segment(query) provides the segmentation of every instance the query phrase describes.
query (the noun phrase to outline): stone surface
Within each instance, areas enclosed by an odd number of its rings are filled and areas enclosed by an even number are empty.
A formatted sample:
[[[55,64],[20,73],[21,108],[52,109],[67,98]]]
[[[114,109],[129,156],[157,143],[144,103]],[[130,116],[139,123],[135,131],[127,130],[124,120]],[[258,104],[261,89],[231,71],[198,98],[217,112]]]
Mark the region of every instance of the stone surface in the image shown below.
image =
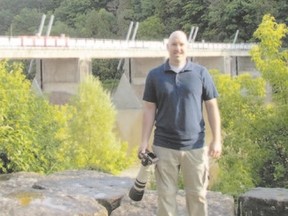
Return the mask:
[[[81,170],[71,170],[57,173],[46,176],[34,173],[29,173],[21,172],[17,173],[0,175],[0,216],[91,216],[125,216],[152,216],[156,214],[157,204],[157,196],[156,191],[146,190],[142,201],[138,202],[131,201],[127,195],[131,187],[134,183],[134,178],[119,176],[114,176],[95,171]],[[234,206],[233,198],[216,192],[209,192],[208,196],[209,216],[233,216]],[[185,197],[183,191],[179,191],[177,198],[179,206],[179,216],[185,216]]]
[[[288,190],[281,188],[255,188],[245,193],[239,197],[238,206],[238,216],[288,216]]]
[[[157,196],[156,191],[146,190],[143,197],[142,201],[137,202],[130,200],[127,194],[123,199],[120,207],[116,209],[112,212],[111,216],[156,216],[157,206]],[[218,192],[214,192],[208,191],[208,216],[234,216],[234,201],[233,197],[222,194]],[[185,196],[184,191],[180,190],[177,196],[178,210],[179,216],[187,216],[185,205]]]
[[[107,216],[116,208],[120,205],[121,200],[132,183],[131,179],[113,176],[93,171],[64,171],[66,172],[56,173],[52,175],[43,176],[33,173],[19,173],[4,175],[0,175],[0,216],[29,216],[49,216],[53,215],[62,216],[74,216],[79,215],[84,216]]]

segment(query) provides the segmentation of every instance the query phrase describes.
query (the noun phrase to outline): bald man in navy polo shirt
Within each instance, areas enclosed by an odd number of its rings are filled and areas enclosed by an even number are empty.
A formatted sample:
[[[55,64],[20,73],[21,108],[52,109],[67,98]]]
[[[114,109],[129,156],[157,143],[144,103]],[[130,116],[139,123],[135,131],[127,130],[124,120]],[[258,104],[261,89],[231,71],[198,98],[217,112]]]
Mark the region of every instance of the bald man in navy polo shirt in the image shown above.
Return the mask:
[[[188,43],[186,34],[181,31],[175,31],[170,35],[167,46],[169,57],[166,62],[158,67],[151,70],[147,76],[143,98],[144,102],[143,109],[143,117],[142,138],[139,151],[143,153],[149,148],[149,141],[152,131],[155,125],[154,137],[152,149],[159,159],[155,167],[155,172],[158,196],[158,205],[157,216],[178,216],[177,210],[176,197],[178,186],[178,178],[179,172],[182,172],[186,196],[187,211],[189,216],[208,216],[206,196],[208,183],[208,157],[219,158],[222,152],[221,135],[221,124],[219,111],[217,103],[218,94],[213,81],[209,73],[205,67],[191,62],[187,57],[187,47]],[[211,142],[205,146],[205,123],[203,117],[203,103],[207,111],[208,121],[211,128],[212,134]]]

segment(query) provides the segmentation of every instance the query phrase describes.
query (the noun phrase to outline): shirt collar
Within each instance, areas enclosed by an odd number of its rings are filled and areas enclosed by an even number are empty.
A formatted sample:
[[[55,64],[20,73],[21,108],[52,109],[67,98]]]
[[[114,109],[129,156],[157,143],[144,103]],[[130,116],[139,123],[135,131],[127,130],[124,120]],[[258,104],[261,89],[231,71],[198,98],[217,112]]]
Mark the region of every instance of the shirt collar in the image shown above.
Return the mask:
[[[179,73],[191,71],[191,64],[192,64],[191,60],[187,58],[186,64],[185,65],[183,69]],[[169,59],[167,59],[164,65],[164,71],[166,72],[173,71],[170,66],[169,61]]]

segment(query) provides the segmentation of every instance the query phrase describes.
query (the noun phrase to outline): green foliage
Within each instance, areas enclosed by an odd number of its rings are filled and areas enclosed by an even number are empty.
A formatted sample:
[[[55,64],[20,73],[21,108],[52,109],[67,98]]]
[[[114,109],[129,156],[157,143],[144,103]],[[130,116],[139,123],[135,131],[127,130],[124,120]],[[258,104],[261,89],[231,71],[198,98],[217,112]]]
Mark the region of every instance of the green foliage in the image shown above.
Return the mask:
[[[117,71],[117,67],[120,60],[118,59],[94,59],[92,62],[92,71],[93,75],[97,77],[102,81],[112,79],[120,79],[121,75],[121,72]]]
[[[163,40],[163,39],[165,35],[163,34],[165,27],[159,18],[155,16],[151,16],[142,22],[140,26],[139,26],[137,39],[142,40],[147,40],[152,38],[156,40]]]
[[[238,37],[238,41],[251,41],[253,33],[261,21],[262,16],[267,13],[271,13],[279,20],[287,23],[287,15],[286,17],[287,5],[286,0],[260,0],[256,1],[246,0],[219,0],[215,1],[207,0],[184,0],[180,1],[176,0],[120,0],[116,1],[110,0],[65,0],[61,1],[57,0],[47,0],[43,1],[35,0],[0,0],[0,19],[1,17],[0,32],[3,35],[34,34],[40,23],[40,18],[35,17],[34,10],[40,14],[55,14],[55,22],[52,29],[53,35],[65,34],[74,37],[101,37],[120,39],[124,39],[127,33],[129,24],[132,21],[140,23],[139,34],[139,38],[144,38],[150,40],[157,40],[161,37],[166,37],[173,31],[179,29],[185,31],[188,35],[192,25],[199,27],[197,40],[216,41],[232,41],[235,34],[236,30],[240,30]],[[157,25],[154,24],[156,19]]]
[[[252,153],[257,152],[257,154],[261,155],[262,151],[257,144],[254,143],[252,139],[250,139],[250,135],[254,130],[253,122],[255,122],[263,113],[262,105],[265,94],[265,81],[261,78],[254,79],[250,74],[244,74],[233,78],[229,75],[221,74],[216,71],[210,71],[212,73],[220,95],[219,100],[219,105],[221,112],[222,125],[224,133],[223,135],[224,141],[224,150],[223,157],[219,161],[220,171],[219,178],[216,183],[212,186],[212,190],[219,190],[225,193],[236,195],[254,186],[257,179],[253,173],[254,166],[260,163]]]
[[[116,111],[112,104],[108,93],[103,89],[100,81],[90,75],[84,82],[80,84],[79,93],[71,105],[76,108],[76,112],[72,120],[69,124],[72,147],[70,153],[71,158],[74,158],[75,166],[79,168],[89,168],[112,173],[116,173],[120,170],[122,170],[128,166],[135,159],[127,157],[127,152],[128,144],[124,143],[117,139],[113,131],[114,129]]]
[[[243,0],[234,0],[232,1],[222,0],[211,2],[209,8],[208,17],[209,23],[208,27],[210,30],[206,31],[205,34],[207,37],[212,38],[217,41],[232,41],[236,30],[239,30],[238,41],[251,41],[253,33],[261,21],[262,16],[266,13],[271,13],[275,12],[276,1],[258,0],[259,1]]]
[[[288,34],[288,29],[285,24],[278,24],[275,22],[275,18],[270,15],[265,15],[261,24],[255,32],[254,36],[261,41],[258,45],[254,47],[251,51],[252,58],[255,62],[256,66],[261,72],[263,78],[267,80],[272,87],[274,92],[273,99],[278,102],[288,104],[288,68],[287,64],[288,58],[288,53],[287,49],[282,50],[282,39]]]
[[[177,0],[157,0],[155,3],[156,8],[155,10],[157,17],[159,17],[161,21],[165,27],[165,35],[169,35],[172,32],[176,30],[181,29],[182,26],[180,25],[181,21],[180,21],[183,13],[182,10],[182,2]]]
[[[101,9],[99,10],[94,10],[90,12],[86,15],[84,17],[85,23],[83,27],[87,32],[87,36],[92,36],[96,38],[104,38],[108,39],[110,38],[112,39],[116,35],[118,30],[116,17],[111,13],[105,10],[106,9]]]
[[[237,127],[242,124],[249,122],[254,118],[260,113],[257,113],[263,102],[263,98],[265,97],[265,81],[261,78],[253,79],[250,74],[243,74],[237,77],[232,78],[226,74],[220,74],[216,71],[210,71],[214,76],[215,82],[217,86],[220,95],[219,102],[221,109],[221,113],[224,117],[222,119],[222,124],[225,129],[229,129],[229,132],[234,130],[234,127]]]
[[[17,171],[30,171],[46,173],[59,169],[61,162],[58,149],[61,145],[61,140],[57,135],[65,122],[60,120],[64,118],[61,117],[64,113],[56,107],[49,105],[47,101],[35,97],[31,90],[30,82],[25,79],[20,66],[15,64],[10,65],[6,62],[1,62],[0,67],[0,99],[1,103],[0,122],[0,151],[2,155],[0,168],[2,172]]]
[[[195,38],[202,38],[203,31],[207,28],[208,24],[208,12],[207,8],[209,8],[210,3],[209,1],[197,0],[185,0],[187,1],[183,1],[183,7],[182,5],[183,10],[182,14],[183,14],[180,20],[181,25],[181,29],[185,32],[189,33],[191,29],[191,26],[196,26],[200,29],[197,33],[197,37]]]
[[[140,22],[148,18],[149,17],[153,16],[155,11],[155,1],[147,0],[132,0],[133,9],[134,13],[133,17],[134,19],[132,20]]]
[[[269,15],[265,15],[261,24],[255,32],[254,36],[261,41],[251,50],[252,58],[255,62],[256,66],[263,76],[272,87],[272,95],[273,103],[268,107],[266,115],[261,118],[256,126],[258,130],[256,134],[255,140],[265,151],[266,157],[263,158],[262,165],[257,171],[261,179],[259,183],[261,186],[276,187],[288,187],[288,183],[287,179],[288,175],[288,151],[287,147],[288,139],[287,133],[288,129],[288,121],[287,117],[288,111],[288,65],[287,67],[288,54],[287,49],[282,49],[282,42],[284,38],[288,33],[288,29],[285,24],[278,24],[273,16]]]
[[[114,129],[116,112],[110,100],[109,94],[104,91],[100,83],[97,79],[90,77],[79,87],[79,93],[71,105],[61,106],[52,105],[44,98],[38,98],[31,91],[31,87],[30,82],[24,78],[20,64],[8,64],[8,62],[0,62],[0,69],[0,172],[4,173],[22,171],[30,171],[44,173],[49,173],[65,169],[86,168],[90,168],[112,173],[116,173],[124,169],[136,159],[132,157],[127,157],[127,143],[119,141],[113,131]]]
[[[31,9],[23,8],[20,12],[19,14],[14,17],[12,25],[13,29],[13,35],[34,35],[37,33],[38,29],[38,27],[40,24],[42,14],[41,14],[36,10],[38,9]]]
[[[288,188],[288,150],[287,146],[288,140],[288,105],[282,106],[269,106],[267,110],[267,114],[258,120],[257,124],[255,126],[257,130],[253,138],[258,145],[262,148],[265,154],[261,159],[258,169],[254,169],[259,177],[258,185],[264,187],[281,187]]]
[[[64,34],[69,37],[77,37],[79,34],[78,30],[76,30],[76,29],[69,26],[64,22],[58,21],[56,21],[51,31],[50,35],[53,36],[61,36],[59,35]]]
[[[61,20],[59,21],[65,22],[68,26],[73,27],[75,27],[77,22],[77,17],[82,15],[85,14],[92,9],[90,0],[80,0],[82,1],[76,0],[65,0],[63,1],[62,1],[60,6],[55,11],[55,17],[56,17]]]
[[[7,35],[11,34],[11,24],[13,17],[11,14],[10,10],[0,9],[0,18],[1,22],[0,29],[0,33],[2,33],[2,35],[9,34]]]
[[[287,33],[287,27],[283,24],[277,24],[271,15],[266,15],[254,35],[260,41],[251,52],[252,58],[255,62],[257,68],[262,74],[261,78],[253,79],[246,75],[241,75],[235,78],[232,78],[226,75],[220,75],[214,72],[214,76],[217,87],[220,93],[219,104],[222,116],[224,136],[224,153],[223,158],[219,161],[220,169],[220,176],[213,189],[232,194],[237,195],[251,187],[259,186],[266,187],[288,187],[288,151],[287,147],[288,139],[288,132],[287,79],[287,51],[281,48],[283,38]],[[272,96],[273,100],[271,104],[264,104],[265,81],[273,86]]]
[[[110,11],[116,16],[118,29],[117,36],[118,39],[125,39],[126,36],[128,31],[130,22],[136,20],[133,20],[133,9],[132,0],[119,0],[117,6],[114,6],[118,8],[114,11]]]

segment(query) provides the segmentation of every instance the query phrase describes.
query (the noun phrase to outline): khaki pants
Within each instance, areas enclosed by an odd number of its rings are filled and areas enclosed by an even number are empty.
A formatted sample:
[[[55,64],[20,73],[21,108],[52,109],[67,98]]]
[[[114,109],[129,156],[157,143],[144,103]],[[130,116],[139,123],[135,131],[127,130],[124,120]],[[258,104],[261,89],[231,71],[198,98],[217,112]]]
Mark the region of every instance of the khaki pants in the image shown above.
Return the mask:
[[[155,167],[155,172],[158,196],[158,207],[157,216],[178,216],[177,209],[176,196],[178,189],[178,176],[180,169],[182,172],[186,196],[186,203],[188,214],[190,216],[208,216],[206,197],[208,182],[208,159],[207,148],[195,149],[187,151],[182,151],[176,150],[155,146],[153,146],[153,150],[159,159]]]

